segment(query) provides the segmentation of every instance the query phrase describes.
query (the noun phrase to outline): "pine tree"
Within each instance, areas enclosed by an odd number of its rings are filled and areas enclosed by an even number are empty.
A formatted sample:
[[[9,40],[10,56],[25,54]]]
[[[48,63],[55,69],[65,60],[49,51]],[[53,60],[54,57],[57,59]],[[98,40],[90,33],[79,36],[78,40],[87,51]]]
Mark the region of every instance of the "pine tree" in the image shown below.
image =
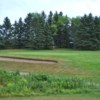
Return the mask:
[[[16,48],[20,48],[18,49],[26,47],[25,46],[25,36],[24,32],[25,34],[24,29],[24,25],[21,17],[18,22],[19,23],[15,22],[14,27],[14,32],[13,33],[15,37],[14,37],[16,42],[15,46],[16,44]]]
[[[69,47],[72,48],[74,47],[74,44],[75,34],[77,34],[77,32],[78,32],[80,28],[79,28],[81,23],[80,18],[81,17],[75,17],[77,18],[72,18],[70,21],[69,34]]]
[[[43,23],[45,23],[46,19],[46,15],[44,11],[42,11],[41,15],[43,19]]]
[[[95,38],[94,36],[95,40],[96,44],[96,46],[97,44],[96,49],[100,50],[100,18],[96,16],[94,20],[95,28],[94,26],[95,30]]]
[[[1,24],[0,27],[0,49],[4,49],[5,47],[3,35],[3,28]]]
[[[12,30],[12,26],[9,18],[7,16],[4,20],[4,22],[2,26],[2,40],[3,38],[5,48],[11,48],[11,43],[10,39],[11,41]]]
[[[26,43],[25,44],[26,49],[27,48],[31,48],[32,42],[31,44],[32,40],[33,29],[32,24],[33,18],[32,13],[28,13],[30,14],[27,14],[27,16],[24,21],[24,25],[25,39]]]
[[[32,42],[31,47],[34,49],[44,49],[44,39],[45,37],[43,33],[44,33],[44,22],[45,24],[44,20],[45,20],[42,14],[34,13],[33,14],[33,18],[32,25],[33,31],[31,40],[31,44]]]
[[[79,28],[79,30],[76,35],[75,40],[75,47],[78,49],[93,50],[97,50],[98,48],[98,41],[96,37],[96,32],[95,28],[94,17],[93,18],[92,14],[88,14],[90,15],[83,15],[85,16],[81,18],[81,24]]]
[[[48,23],[45,24],[44,32],[45,38],[44,37],[45,43],[44,49],[53,49],[54,47],[54,40],[53,35],[51,31],[50,26],[49,27]]]
[[[69,41],[69,34],[68,36],[69,32],[68,34],[69,28],[68,30],[69,24],[69,18],[67,16],[63,16],[63,14],[61,11],[58,17],[58,20],[56,24],[57,28],[57,32],[54,38],[56,47],[60,48],[64,48],[68,47]]]
[[[58,22],[59,16],[58,12],[56,11],[53,17],[53,22],[56,24]]]
[[[13,25],[12,38],[13,41],[12,46],[13,48],[17,48],[17,47],[18,43],[17,45],[18,40],[17,40],[18,28],[18,24],[16,20],[15,23]]]
[[[47,22],[48,22],[48,23],[50,27],[53,23],[53,17],[52,19],[53,15],[52,11],[50,11]]]

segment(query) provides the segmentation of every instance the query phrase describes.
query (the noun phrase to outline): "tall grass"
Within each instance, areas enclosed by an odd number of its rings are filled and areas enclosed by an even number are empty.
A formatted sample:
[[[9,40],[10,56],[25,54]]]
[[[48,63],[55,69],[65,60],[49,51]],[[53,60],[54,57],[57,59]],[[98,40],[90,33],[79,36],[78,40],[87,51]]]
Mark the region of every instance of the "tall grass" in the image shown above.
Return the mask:
[[[0,94],[1,98],[3,96],[29,96],[34,95],[34,96],[38,95],[42,95],[59,94],[74,93],[91,92],[93,88],[92,89],[91,84],[86,84],[87,82],[83,79],[82,79],[75,77],[60,76],[54,75],[40,74],[36,73],[38,74],[33,74],[31,73],[27,75],[20,75],[19,71],[13,72],[8,71],[0,70]],[[95,86],[94,88],[96,88]]]

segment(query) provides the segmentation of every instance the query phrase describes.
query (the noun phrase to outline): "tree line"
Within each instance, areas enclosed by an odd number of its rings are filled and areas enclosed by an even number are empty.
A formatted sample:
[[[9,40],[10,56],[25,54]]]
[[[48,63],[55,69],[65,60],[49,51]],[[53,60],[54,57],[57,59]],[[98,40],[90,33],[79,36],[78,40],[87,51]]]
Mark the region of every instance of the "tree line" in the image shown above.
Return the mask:
[[[61,12],[57,12],[57,11],[53,14],[51,10],[47,16],[44,11],[40,13],[28,13],[25,19],[19,18],[19,20],[14,22],[14,24],[11,24],[10,20],[8,17],[4,18],[4,21],[2,25],[0,25],[0,49],[13,49],[11,48],[18,49],[22,49],[26,48],[31,49],[45,49],[64,48],[69,48],[87,50],[100,50],[100,17],[95,16],[95,18],[91,13],[87,15],[85,14],[84,16],[80,17],[70,18],[66,15],[62,15],[64,14]]]

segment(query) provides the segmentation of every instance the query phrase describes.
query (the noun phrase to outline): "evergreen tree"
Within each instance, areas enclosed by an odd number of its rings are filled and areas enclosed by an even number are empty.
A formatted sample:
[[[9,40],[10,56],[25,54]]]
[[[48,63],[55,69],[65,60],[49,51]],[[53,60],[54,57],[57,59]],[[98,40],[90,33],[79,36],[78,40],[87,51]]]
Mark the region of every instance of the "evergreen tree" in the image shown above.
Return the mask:
[[[32,37],[33,31],[32,23],[33,19],[32,13],[28,13],[30,14],[27,14],[27,16],[24,21],[24,25],[25,39],[26,42],[25,45],[26,48],[31,48],[31,47],[32,42],[31,44],[32,40],[33,35]]]
[[[4,49],[5,47],[3,35],[4,35],[3,32],[3,28],[1,24],[0,27],[0,49]]]
[[[60,15],[59,13],[57,24],[56,22],[57,28],[57,32],[54,38],[56,47],[60,48],[64,48],[68,47],[69,41],[69,34],[68,36],[69,32],[67,31],[69,31],[68,27],[69,29],[69,18],[66,16],[62,16],[63,14],[62,12]]]
[[[53,23],[53,17],[52,19],[53,15],[52,11],[51,10],[48,17],[48,21],[47,19],[49,25],[51,26]]]
[[[14,32],[13,33],[15,37],[15,39],[16,45],[15,43],[16,47],[16,48],[20,48],[18,49],[26,47],[25,46],[25,36],[24,32],[25,34],[24,29],[24,24],[22,20],[22,18],[20,18],[18,22],[19,23],[15,22],[14,27]]]
[[[95,30],[95,34],[94,38],[97,46],[96,45],[96,49],[99,49],[100,51],[100,18],[96,16],[94,20],[95,28],[94,26]]]
[[[63,16],[63,12],[61,12],[60,11],[59,16]]]
[[[42,14],[34,13],[33,14],[33,19],[32,24],[33,32],[31,40],[33,41],[31,41],[32,45],[32,48],[35,49],[44,49],[44,37],[45,39],[44,32],[44,22],[45,24],[44,19]]]
[[[21,17],[17,23],[15,20],[15,22],[12,26],[10,20],[7,16],[4,20],[4,21],[3,25],[0,25],[0,49],[9,48],[21,48],[40,49],[53,49],[54,47],[61,48],[66,48],[73,47],[73,44],[76,49],[93,50],[99,50],[100,48],[100,17],[93,17],[92,14],[86,15],[85,15],[82,17],[78,17],[70,19],[69,17],[63,15],[63,12],[59,12],[59,14],[57,11],[53,14],[51,10],[48,16],[47,16],[43,10],[42,13],[28,13],[23,23],[22,19]]]
[[[44,49],[53,49],[54,47],[54,40],[53,35],[51,31],[50,26],[49,27],[48,23],[45,24],[44,32],[45,38],[44,37],[45,41],[45,44]]]
[[[2,26],[2,37],[4,44],[2,45],[6,48],[10,48],[11,46],[11,40],[12,30],[12,26],[9,18],[7,16],[4,20],[4,22]]]
[[[58,22],[59,16],[58,12],[56,11],[53,17],[53,22],[56,24]]]
[[[74,43],[75,35],[75,33],[76,35],[79,30],[80,24],[81,24],[80,17],[75,17],[77,18],[72,18],[70,22],[69,33],[69,47],[72,48],[74,47]]]
[[[45,23],[46,19],[46,15],[44,11],[42,11],[41,15],[43,19],[43,23]]]
[[[12,37],[13,43],[12,44],[12,48],[16,48],[17,46],[17,41],[18,43],[17,39],[18,29],[18,24],[16,20],[14,24],[13,23],[13,28],[11,29],[13,29],[12,33]]]
[[[69,30],[69,21],[67,20],[64,26],[63,33],[64,33],[63,38],[63,40],[62,45],[63,43],[63,48],[71,48],[72,47],[71,40],[71,36]]]
[[[96,37],[96,32],[95,28],[94,17],[93,18],[92,14],[88,14],[90,15],[83,15],[85,16],[81,18],[81,26],[80,24],[79,30],[76,35],[75,40],[75,47],[78,49],[93,50],[97,50],[99,48],[98,45],[98,41]]]

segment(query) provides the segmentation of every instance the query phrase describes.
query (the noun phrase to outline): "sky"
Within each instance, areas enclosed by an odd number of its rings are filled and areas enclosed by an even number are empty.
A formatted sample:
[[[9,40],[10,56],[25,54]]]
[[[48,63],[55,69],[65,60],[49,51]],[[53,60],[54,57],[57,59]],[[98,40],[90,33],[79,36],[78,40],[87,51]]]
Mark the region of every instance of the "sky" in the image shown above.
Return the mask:
[[[36,12],[41,13],[43,10],[47,13],[45,14],[49,14],[49,11],[53,11],[53,13],[56,11],[60,12],[61,10],[63,13],[63,14],[68,16],[69,17],[84,16],[82,15],[91,13],[95,16],[100,16],[100,0],[0,0],[0,24],[2,24],[4,20],[4,19],[6,16],[10,18],[11,22],[14,23],[14,21],[19,19],[21,17],[24,19],[29,12]]]

